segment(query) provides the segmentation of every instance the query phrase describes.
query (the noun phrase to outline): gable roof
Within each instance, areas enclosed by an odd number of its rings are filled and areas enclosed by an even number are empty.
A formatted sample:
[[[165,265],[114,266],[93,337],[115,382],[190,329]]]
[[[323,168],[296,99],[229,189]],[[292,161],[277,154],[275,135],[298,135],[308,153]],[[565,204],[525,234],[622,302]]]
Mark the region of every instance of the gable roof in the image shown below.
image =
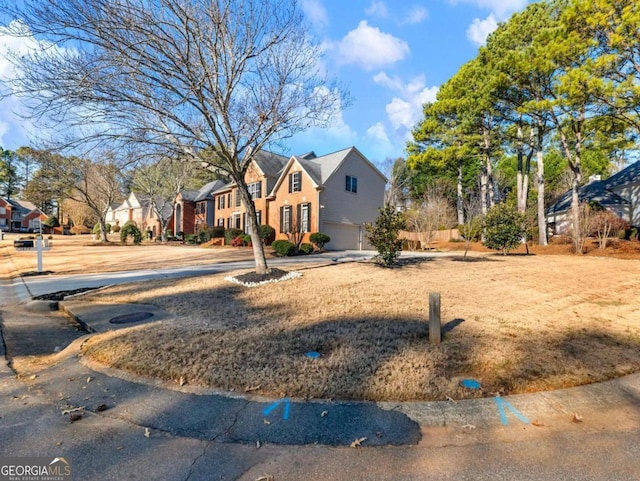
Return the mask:
[[[278,177],[289,160],[287,157],[264,150],[260,150],[254,157],[253,160],[261,171],[265,177]]]
[[[290,168],[293,163],[297,162],[304,170],[314,183],[314,187],[317,188],[325,184],[340,167],[351,153],[354,153],[363,161],[386,182],[386,178],[369,160],[354,147],[350,147],[345,149],[338,151],[319,157],[313,152],[308,153],[301,156],[292,156],[282,170],[278,180],[269,194],[269,196],[274,196],[276,191],[284,181],[284,175]]]
[[[212,193],[219,189],[225,185],[223,181],[219,180],[215,180],[206,184],[200,188],[194,200],[197,202],[209,199],[213,199]]]
[[[608,189],[606,181],[593,181],[580,188],[578,196],[580,202],[595,202],[604,208],[630,204],[630,202]],[[570,189],[548,209],[547,213],[558,213],[566,211],[570,209],[572,200],[572,192]]]
[[[608,208],[625,205],[631,205],[630,201],[613,192],[613,189],[635,181],[640,182],[640,161],[637,161],[612,176],[604,181],[591,181],[580,188],[579,193],[579,202],[597,202],[601,207]],[[570,209],[571,205],[572,191],[568,190],[547,210],[547,214],[564,212]]]
[[[605,181],[606,188],[610,189],[618,187],[625,184],[630,183],[634,181],[640,181],[640,161],[637,161],[612,176]]]

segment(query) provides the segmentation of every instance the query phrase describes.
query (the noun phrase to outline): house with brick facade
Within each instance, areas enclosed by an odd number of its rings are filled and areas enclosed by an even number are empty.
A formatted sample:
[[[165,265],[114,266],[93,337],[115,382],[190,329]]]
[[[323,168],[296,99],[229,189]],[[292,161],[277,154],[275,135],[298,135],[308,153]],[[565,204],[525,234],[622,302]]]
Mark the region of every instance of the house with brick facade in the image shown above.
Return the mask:
[[[282,171],[289,159],[280,155],[265,151],[261,151],[256,155],[248,169],[245,178],[254,202],[258,219],[258,224],[268,224],[270,219],[268,195],[277,182]],[[215,225],[227,228],[236,228],[246,230],[246,210],[243,205],[236,184],[232,182],[221,187],[214,192],[217,215],[217,220]]]
[[[0,197],[0,230],[5,231],[33,231],[40,228],[41,223],[48,219],[48,216],[30,202],[16,199],[8,199]]]
[[[357,148],[352,147],[323,156],[318,156],[313,152],[300,156],[294,156],[290,158],[270,196],[270,223],[276,230],[276,238],[287,238],[287,234],[293,231],[304,233],[303,242],[309,242],[309,234],[315,232],[323,232],[332,239],[326,248],[339,250],[348,249],[362,250],[371,248],[365,237],[364,224],[374,222],[378,215],[378,208],[384,205],[384,195],[387,179]]]
[[[304,242],[309,242],[309,235],[314,232],[323,232],[331,237],[328,249],[370,249],[364,234],[364,224],[375,220],[378,214],[378,208],[384,204],[384,192],[387,179],[368,159],[353,146],[327,155],[318,156],[313,152],[288,158],[262,151],[252,163],[245,178],[256,206],[259,224],[269,224],[275,229],[277,239],[286,239],[294,232],[302,234]],[[246,214],[235,184],[231,183],[214,192],[218,216],[218,225],[228,228],[234,227],[247,231]]]

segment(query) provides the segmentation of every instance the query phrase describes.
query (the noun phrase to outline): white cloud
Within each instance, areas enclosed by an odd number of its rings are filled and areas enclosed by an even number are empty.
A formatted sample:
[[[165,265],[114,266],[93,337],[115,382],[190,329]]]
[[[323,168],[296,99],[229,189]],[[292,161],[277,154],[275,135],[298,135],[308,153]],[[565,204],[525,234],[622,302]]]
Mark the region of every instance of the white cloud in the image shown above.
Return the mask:
[[[384,126],[382,122],[378,122],[367,129],[366,134],[367,138],[377,142],[389,143],[389,138],[387,134]]]
[[[311,23],[319,29],[323,29],[327,27],[329,23],[329,19],[327,11],[323,4],[317,0],[302,0],[301,5],[302,10]]]
[[[341,64],[355,64],[367,70],[371,70],[393,64],[405,58],[410,52],[408,44],[404,41],[381,31],[377,28],[369,26],[367,21],[362,20],[356,29],[349,32],[336,46],[337,62]]]
[[[435,86],[427,87],[425,78],[421,76],[411,79],[408,83],[404,83],[398,76],[390,77],[384,72],[374,75],[374,82],[396,93],[389,104],[387,104],[386,109],[389,121],[396,131],[410,131],[417,123],[421,118],[423,114],[423,105],[428,102],[432,102],[436,100],[436,96],[439,89]]]
[[[498,28],[498,22],[492,13],[485,19],[483,20],[475,18],[469,27],[466,32],[467,37],[470,41],[478,46],[483,46],[486,42],[488,36]]]
[[[428,10],[420,5],[414,5],[406,15],[404,19],[400,22],[402,25],[413,24],[418,24],[422,22],[428,18]]]
[[[522,9],[527,5],[529,0],[451,0],[451,3],[455,4],[460,3],[472,4],[480,8],[488,10],[494,14],[497,19],[501,20],[505,20],[513,13]]]
[[[389,14],[388,9],[386,5],[383,1],[377,0],[373,0],[371,4],[365,11],[366,14],[370,16],[382,18],[388,18]]]

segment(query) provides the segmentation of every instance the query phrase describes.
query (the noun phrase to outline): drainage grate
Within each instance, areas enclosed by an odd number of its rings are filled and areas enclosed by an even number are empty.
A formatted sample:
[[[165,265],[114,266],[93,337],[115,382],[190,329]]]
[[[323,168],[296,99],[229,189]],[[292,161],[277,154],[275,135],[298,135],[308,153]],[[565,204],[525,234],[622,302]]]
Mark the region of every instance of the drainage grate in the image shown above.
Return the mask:
[[[122,315],[114,317],[109,320],[109,323],[116,324],[125,324],[139,322],[151,318],[154,313],[141,311],[142,312],[136,312]]]

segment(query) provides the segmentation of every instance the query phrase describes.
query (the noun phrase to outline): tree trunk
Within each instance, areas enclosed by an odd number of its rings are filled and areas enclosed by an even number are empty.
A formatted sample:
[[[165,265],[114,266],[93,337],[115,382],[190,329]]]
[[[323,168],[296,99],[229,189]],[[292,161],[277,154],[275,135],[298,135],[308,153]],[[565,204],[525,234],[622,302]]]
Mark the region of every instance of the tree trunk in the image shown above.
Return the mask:
[[[100,229],[100,238],[101,242],[109,242],[107,235],[106,221],[104,216],[101,216],[99,221]]]
[[[247,185],[243,178],[234,178],[240,193],[242,201],[245,207],[247,227],[251,238],[252,245],[255,262],[255,272],[258,274],[266,274],[268,269],[264,247],[259,234],[259,226],[257,223],[257,219],[255,205],[248,190]]]
[[[538,243],[542,246],[546,246],[548,242],[547,237],[547,228],[545,212],[545,190],[544,167],[543,140],[543,133],[540,125],[538,125],[537,142],[536,151],[537,149],[537,173],[536,177],[538,197],[537,204],[538,228]]]
[[[463,186],[463,174],[462,161],[460,158],[458,161],[457,188],[457,208],[458,224],[462,226],[465,222],[464,209]]]
[[[560,138],[571,170],[573,174],[572,185],[571,207],[572,217],[573,241],[576,252],[582,254],[581,235],[580,209],[579,194],[581,183],[581,131],[578,127],[574,131],[576,136],[574,153],[569,147],[566,134],[560,129]]]

